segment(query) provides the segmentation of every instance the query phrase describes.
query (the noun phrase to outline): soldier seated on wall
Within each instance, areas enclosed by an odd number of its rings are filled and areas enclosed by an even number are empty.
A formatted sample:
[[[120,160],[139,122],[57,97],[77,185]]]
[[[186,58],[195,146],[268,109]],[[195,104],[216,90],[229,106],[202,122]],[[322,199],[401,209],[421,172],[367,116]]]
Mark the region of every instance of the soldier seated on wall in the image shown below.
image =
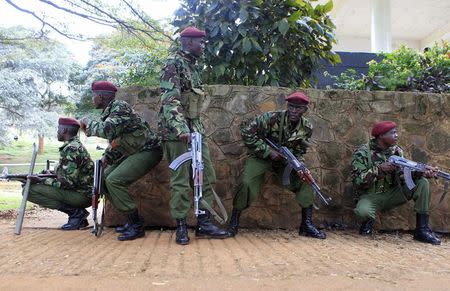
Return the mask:
[[[436,245],[441,244],[440,240],[430,228],[428,224],[429,216],[430,196],[430,187],[427,178],[436,177],[437,173],[435,169],[430,169],[422,174],[415,177],[415,182],[417,186],[411,190],[406,187],[402,173],[397,168],[394,164],[387,162],[391,155],[403,156],[403,151],[397,144],[399,136],[396,123],[389,121],[385,121],[374,124],[371,133],[373,137],[367,144],[363,144],[353,153],[352,160],[352,172],[353,182],[359,193],[359,199],[354,211],[357,216],[365,221],[361,226],[359,232],[362,235],[371,235],[376,212],[380,210],[388,210],[405,203],[412,198],[415,202],[416,220],[416,228],[414,234],[414,239],[419,241]]]

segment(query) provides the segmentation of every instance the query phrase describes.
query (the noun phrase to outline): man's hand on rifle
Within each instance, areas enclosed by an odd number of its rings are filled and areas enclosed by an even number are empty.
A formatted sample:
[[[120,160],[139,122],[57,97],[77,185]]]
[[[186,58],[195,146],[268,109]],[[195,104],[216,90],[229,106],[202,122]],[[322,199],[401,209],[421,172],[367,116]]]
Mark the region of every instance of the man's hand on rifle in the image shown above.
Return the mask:
[[[426,166],[426,171],[422,173],[425,178],[438,178],[437,173],[438,175],[438,168],[436,167]]]
[[[180,141],[184,142],[185,143],[189,143],[191,141],[191,137],[190,133],[181,133],[178,137]]]
[[[101,163],[103,168],[106,168],[107,164],[106,156],[102,156],[101,159]]]
[[[30,175],[26,177],[30,180],[31,185],[32,184],[34,184],[38,183],[43,182],[45,178],[42,178],[35,175]]]
[[[279,152],[275,150],[271,150],[270,154],[269,156],[271,160],[276,161],[280,161],[284,159],[284,158]]]
[[[396,166],[392,163],[388,162],[385,162],[381,164],[377,167],[383,172],[386,173],[390,173],[396,170]]]

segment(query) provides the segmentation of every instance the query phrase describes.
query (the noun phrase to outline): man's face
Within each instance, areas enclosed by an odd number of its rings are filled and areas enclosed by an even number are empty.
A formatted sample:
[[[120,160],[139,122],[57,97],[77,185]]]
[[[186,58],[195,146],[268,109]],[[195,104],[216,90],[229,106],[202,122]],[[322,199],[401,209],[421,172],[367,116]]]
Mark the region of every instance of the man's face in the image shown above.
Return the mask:
[[[304,113],[308,110],[308,108],[306,104],[302,104],[288,103],[287,109],[289,120],[293,122],[298,122],[301,118]]]
[[[98,109],[102,108],[103,102],[102,97],[98,94],[95,92],[93,92],[93,95],[92,100],[94,104],[94,106],[97,110]]]
[[[60,125],[58,127],[57,133],[57,137],[58,141],[64,141],[64,137],[65,129],[64,131],[65,127]]]
[[[192,38],[190,39],[189,48],[189,52],[198,57],[202,56],[205,46],[205,39],[202,37],[195,37],[197,38]]]
[[[397,128],[393,128],[393,129],[380,136],[380,138],[386,145],[391,146],[397,144],[399,136],[398,133]]]

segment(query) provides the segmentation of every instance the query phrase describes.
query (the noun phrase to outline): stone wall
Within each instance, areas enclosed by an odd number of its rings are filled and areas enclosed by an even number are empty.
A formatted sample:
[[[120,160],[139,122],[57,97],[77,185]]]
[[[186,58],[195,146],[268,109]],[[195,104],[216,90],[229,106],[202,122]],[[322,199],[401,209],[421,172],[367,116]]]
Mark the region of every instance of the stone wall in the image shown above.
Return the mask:
[[[400,144],[405,150],[407,156],[417,161],[426,162],[450,170],[450,120],[450,95],[394,92],[376,92],[331,90],[327,91],[309,89],[305,92],[311,97],[312,103],[307,116],[313,124],[314,130],[312,139],[313,145],[306,156],[306,161],[324,192],[333,198],[332,204],[315,212],[314,221],[319,224],[329,225],[335,223],[344,223],[350,226],[355,226],[356,220],[353,214],[354,200],[350,177],[350,155],[357,145],[368,141],[371,125],[378,120],[394,120],[399,124]],[[203,119],[206,126],[209,144],[217,175],[217,183],[215,187],[230,213],[234,193],[245,162],[246,150],[242,143],[238,127],[242,120],[253,117],[263,112],[285,108],[284,96],[292,92],[291,89],[275,87],[252,87],[220,85],[206,86],[209,103]],[[299,225],[300,211],[292,193],[273,183],[270,173],[259,198],[242,216],[242,227],[281,228],[292,229]],[[174,226],[174,222],[169,214],[168,169],[167,162],[163,161],[156,168],[131,186],[131,190],[148,225],[167,226]],[[133,87],[120,90],[117,97],[127,101],[148,120],[152,127],[156,127],[159,104],[159,91],[151,88]],[[412,201],[405,205],[380,215],[376,227],[384,229],[413,229],[415,224]],[[443,190],[443,182],[432,182],[433,193],[431,223],[436,230],[446,231],[450,230],[450,197],[438,204],[439,197]],[[107,222],[111,225],[122,223],[125,219],[108,206]],[[194,223],[192,215],[189,223]]]

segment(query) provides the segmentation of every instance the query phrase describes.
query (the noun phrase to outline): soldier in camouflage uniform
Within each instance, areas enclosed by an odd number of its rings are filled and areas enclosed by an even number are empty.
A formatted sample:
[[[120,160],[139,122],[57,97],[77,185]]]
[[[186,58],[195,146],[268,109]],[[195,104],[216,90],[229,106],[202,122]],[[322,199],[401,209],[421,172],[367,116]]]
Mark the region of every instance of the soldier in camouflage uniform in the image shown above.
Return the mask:
[[[44,207],[61,211],[69,215],[68,222],[60,228],[64,230],[75,230],[88,225],[87,217],[89,213],[84,209],[90,206],[91,202],[91,186],[93,182],[94,166],[89,154],[86,149],[81,143],[77,135],[80,126],[76,120],[71,118],[60,118],[57,134],[58,140],[64,142],[63,146],[59,148],[60,156],[59,164],[56,169],[57,178],[43,178],[36,176],[31,176],[31,184],[27,200]]]
[[[260,191],[266,171],[271,170],[281,179],[286,163],[280,153],[270,147],[263,139],[267,138],[280,145],[286,146],[300,161],[306,152],[308,139],[312,136],[312,124],[302,115],[308,110],[309,97],[300,92],[296,92],[286,97],[288,103],[287,110],[268,112],[258,116],[251,122],[241,127],[241,133],[245,144],[249,150],[249,156],[246,162],[242,179],[233,202],[233,210],[228,231],[230,236],[234,236],[238,233],[239,219],[242,211],[248,208],[257,197]],[[296,175],[292,173],[289,189],[295,193],[297,202],[302,209],[302,218],[298,234],[325,240],[326,235],[314,226],[312,220],[313,190]]]
[[[360,196],[354,212],[360,218],[364,220],[359,232],[362,235],[370,235],[377,211],[388,210],[405,203],[412,198],[415,202],[416,220],[416,228],[414,234],[414,239],[420,241],[433,244],[441,244],[439,239],[428,226],[430,199],[430,187],[427,178],[436,177],[436,170],[432,167],[422,175],[417,173],[414,179],[417,186],[410,191],[406,186],[403,177],[394,164],[387,161],[391,155],[403,156],[403,150],[397,145],[398,137],[397,126],[394,122],[388,121],[384,121],[374,125],[371,133],[374,138],[367,143],[362,145],[353,153],[352,160],[352,166],[353,170],[352,175],[355,188]]]
[[[168,58],[165,66],[162,71],[160,87],[162,92],[161,99],[161,106],[159,114],[159,128],[162,139],[164,153],[169,163],[182,154],[187,151],[191,132],[198,132],[204,135],[204,127],[200,119],[200,113],[204,97],[199,72],[195,61],[203,54],[205,32],[192,27],[188,27],[180,33],[181,48]],[[171,193],[170,206],[171,215],[177,220],[176,243],[184,245],[189,243],[186,221],[186,217],[191,207],[191,201],[190,168],[189,164],[184,164],[176,171],[170,170],[170,189]],[[204,164],[204,179],[203,198],[207,204],[212,205],[212,186],[216,179],[209,153],[208,145],[205,138],[203,138],[202,149],[202,156]],[[210,220],[210,213],[205,209],[201,209],[207,212],[203,215],[199,215],[195,233],[197,237],[223,238],[228,236],[226,231],[215,226]]]
[[[117,89],[112,83],[105,81],[97,81],[92,84],[93,100],[95,107],[103,110],[100,120],[91,120],[85,117],[80,121],[81,125],[87,136],[96,136],[107,139],[110,144],[103,154],[102,161],[104,166],[108,165],[105,170],[106,197],[116,209],[128,216],[128,223],[121,227],[116,228],[117,232],[121,233],[118,238],[120,241],[129,240],[145,236],[144,223],[143,218],[139,215],[137,207],[128,190],[129,185],[143,176],[159,163],[162,157],[159,138],[150,129],[148,124],[124,101],[114,99]]]

